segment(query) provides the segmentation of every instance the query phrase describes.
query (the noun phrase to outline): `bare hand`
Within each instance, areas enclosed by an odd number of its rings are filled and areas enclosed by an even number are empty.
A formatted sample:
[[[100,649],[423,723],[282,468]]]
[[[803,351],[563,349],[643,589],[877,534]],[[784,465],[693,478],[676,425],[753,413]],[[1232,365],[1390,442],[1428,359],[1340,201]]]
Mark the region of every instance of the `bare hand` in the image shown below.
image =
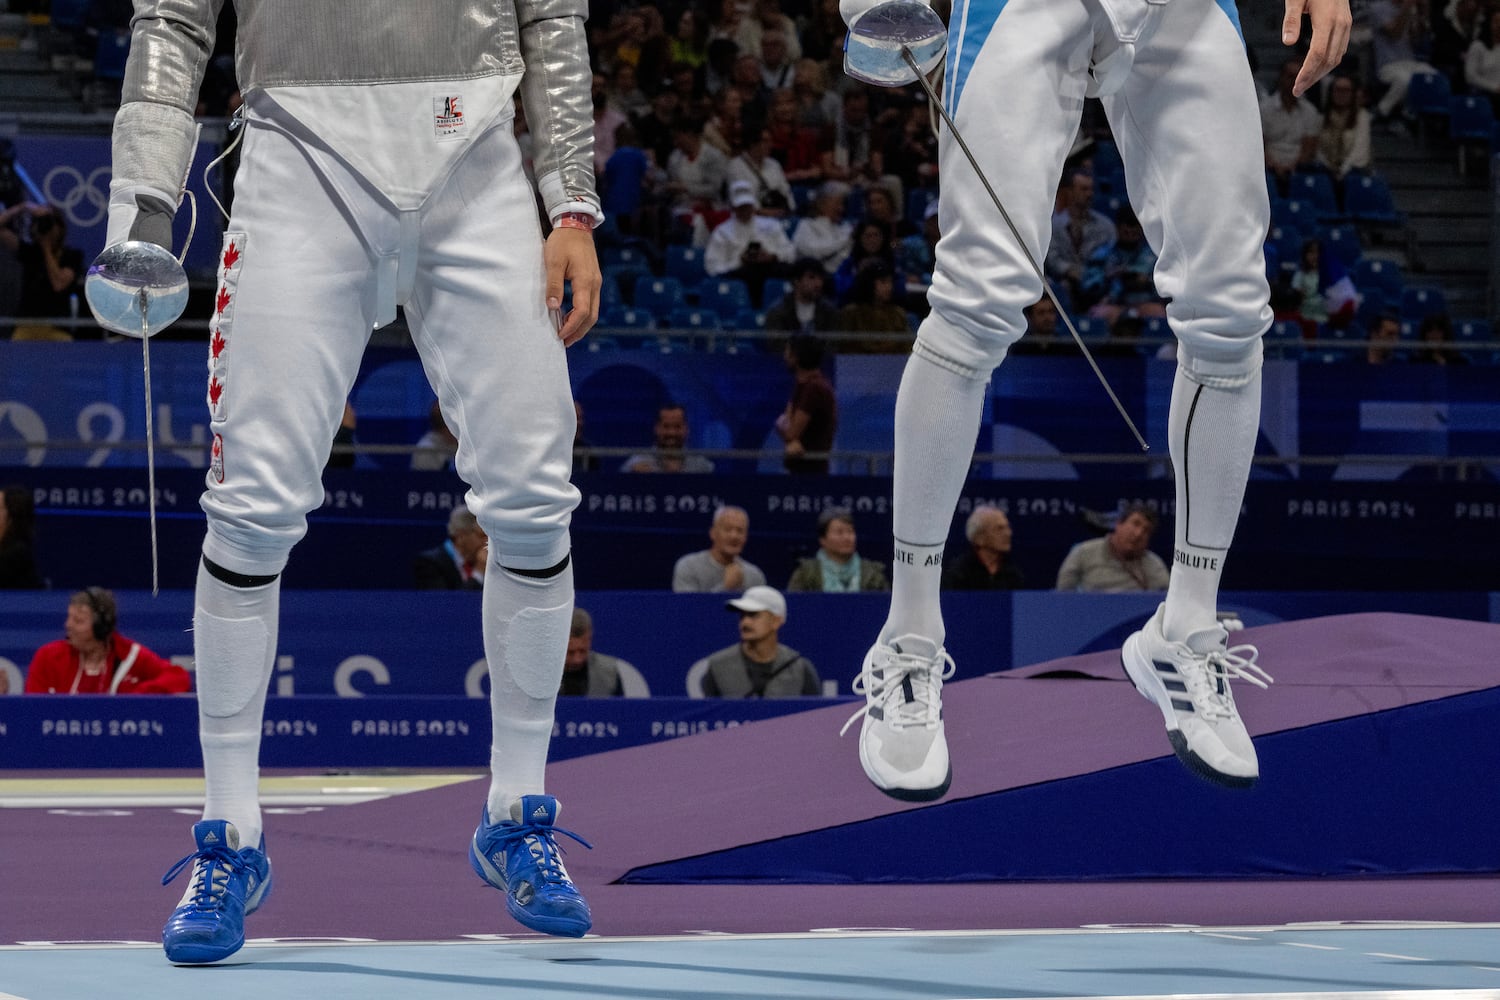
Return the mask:
[[[572,281],[572,307],[563,320],[557,335],[569,347],[582,338],[597,322],[599,310],[599,295],[602,279],[591,233],[576,228],[556,227],[548,237],[544,249],[544,261],[546,269],[546,305],[549,310],[561,310],[564,281]]]
[[[1311,21],[1312,32],[1308,53],[1294,84],[1294,96],[1300,97],[1314,84],[1340,63],[1346,51],[1352,26],[1349,0],[1287,0],[1283,25],[1283,43],[1289,46],[1296,44],[1301,34],[1302,17],[1305,12]]]
[[[743,589],[744,583],[744,572],[742,564],[737,558],[725,568],[723,579],[725,591],[738,591]]]

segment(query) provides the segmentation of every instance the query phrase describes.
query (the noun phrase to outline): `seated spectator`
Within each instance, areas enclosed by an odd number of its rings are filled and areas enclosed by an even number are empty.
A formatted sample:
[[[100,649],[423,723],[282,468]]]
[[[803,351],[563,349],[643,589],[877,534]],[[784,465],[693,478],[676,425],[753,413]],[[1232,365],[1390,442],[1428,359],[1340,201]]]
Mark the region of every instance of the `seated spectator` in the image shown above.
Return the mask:
[[[800,120],[796,96],[791,87],[772,91],[765,131],[768,138],[770,156],[782,166],[786,180],[792,185],[812,185],[823,181],[822,141],[825,133],[816,127],[803,124]]]
[[[838,312],[824,295],[825,267],[813,258],[802,258],[793,269],[791,291],[766,311],[765,330],[809,334],[840,329]]]
[[[649,221],[647,197],[654,183],[653,174],[660,174],[653,166],[654,155],[639,144],[637,130],[629,123],[625,123],[616,132],[616,150],[611,154],[601,177],[599,191],[602,210],[624,236],[634,236],[655,230]],[[668,150],[672,141],[668,130]]]
[[[893,286],[893,299],[903,301],[906,293],[905,283],[897,270],[892,230],[886,223],[867,218],[855,226],[853,244],[849,254],[839,266],[833,277],[834,298],[841,305],[847,304],[852,298],[857,277],[869,261],[876,260],[882,261],[896,281]]]
[[[1165,590],[1168,584],[1169,574],[1165,562],[1148,547],[1159,522],[1157,513],[1144,505],[1134,504],[1122,510],[1109,534],[1077,544],[1070,550],[1058,572],[1056,590],[1107,593]]]
[[[1480,16],[1481,6],[1479,0],[1447,0],[1440,17],[1433,23],[1433,41],[1428,61],[1449,80],[1456,82],[1464,79],[1466,54],[1470,46],[1482,30],[1484,18]]]
[[[764,585],[766,580],[763,570],[741,556],[748,538],[748,514],[742,507],[722,506],[715,512],[709,533],[711,548],[680,557],[674,567],[672,586],[674,592],[705,592],[714,593],[733,592]]]
[[[852,249],[854,226],[845,217],[845,208],[849,187],[841,182],[829,181],[822,185],[812,207],[813,214],[802,219],[795,229],[792,240],[794,248],[799,256],[813,258],[820,262],[827,273],[831,275],[837,272]]]
[[[1334,329],[1345,329],[1354,319],[1360,301],[1351,278],[1336,255],[1322,253],[1320,241],[1315,238],[1304,241],[1298,268],[1290,280],[1290,288],[1300,296],[1299,319],[1303,321],[1304,334],[1309,337],[1317,336],[1319,327],[1326,325]]]
[[[1473,93],[1487,95],[1498,114],[1500,114],[1500,8],[1496,8],[1482,19],[1480,31],[1465,53],[1463,67],[1463,80]]]
[[[702,675],[702,695],[713,698],[777,698],[818,695],[821,691],[820,679],[814,665],[803,655],[779,642],[779,630],[787,620],[786,602],[782,594],[770,587],[758,586],[747,589],[741,597],[726,603],[726,608],[739,615],[739,642],[709,655],[691,667],[688,676]]]
[[[765,279],[782,276],[795,257],[795,252],[779,221],[773,218],[757,214],[758,203],[750,185],[737,181],[730,189],[730,200],[734,214],[714,229],[708,240],[703,259],[706,273],[711,276],[740,279],[746,283],[753,303],[759,307]]]
[[[714,146],[704,143],[701,123],[691,119],[680,119],[674,128],[674,149],[667,160],[667,196],[674,210],[704,214],[715,211],[718,206],[728,166],[726,155]]]
[[[623,697],[624,689],[621,674],[622,667],[634,674],[635,668],[621,659],[599,653],[592,648],[593,626],[591,617],[585,609],[575,607],[572,615],[569,640],[565,657],[565,666],[559,689],[560,696],[607,697]]]
[[[888,263],[884,259],[876,257],[867,260],[856,277],[849,302],[838,312],[838,329],[851,333],[896,334],[901,336],[867,338],[845,341],[840,344],[840,353],[904,353],[909,350],[912,333],[907,311],[894,301],[895,278]]]
[[[1320,134],[1323,124],[1316,108],[1304,97],[1297,97],[1293,92],[1301,64],[1299,60],[1289,59],[1283,62],[1275,93],[1260,102],[1265,166],[1275,176],[1280,193],[1286,195],[1291,174],[1300,167],[1313,165],[1316,161]]]
[[[653,427],[654,450],[650,453],[632,455],[622,464],[621,472],[642,472],[646,473],[677,472],[700,474],[713,473],[714,463],[701,455],[683,453],[690,433],[684,407],[676,402],[666,402],[660,406]]]
[[[437,471],[445,469],[452,469],[458,446],[457,438],[448,427],[442,415],[439,402],[434,400],[429,409],[429,428],[417,442],[409,465],[413,471]]]
[[[1328,102],[1317,141],[1317,159],[1319,165],[1330,172],[1340,183],[1352,171],[1368,171],[1371,167],[1371,115],[1358,102],[1358,93],[1354,79],[1348,76],[1336,76],[1328,87]],[[1336,193],[1342,198],[1342,183],[1336,185]]]
[[[64,625],[65,638],[40,646],[27,669],[26,693],[55,694],[170,694],[190,691],[192,681],[187,671],[118,632],[118,608],[112,592],[94,586],[71,595]]]
[[[1414,355],[1413,360],[1418,363],[1454,366],[1468,365],[1468,359],[1461,353],[1447,349],[1453,342],[1453,329],[1451,320],[1446,313],[1432,313],[1421,319],[1418,329],[1418,341],[1425,346]]]
[[[773,93],[785,89],[789,91],[793,81],[795,57],[789,55],[788,37],[785,29],[778,26],[762,30],[759,44],[761,80],[768,93]]]
[[[1400,339],[1400,322],[1397,316],[1390,314],[1382,314],[1371,329],[1368,338],[1370,342],[1366,349],[1365,360],[1369,365],[1382,365],[1396,363],[1402,360],[1395,351]]]
[[[801,560],[793,572],[786,589],[791,592],[841,593],[890,591],[890,584],[882,563],[861,557],[857,551],[857,536],[851,511],[847,508],[828,508],[821,513],[817,521],[819,545],[818,553],[812,558]]]
[[[1380,122],[1399,131],[1409,131],[1405,125],[1405,97],[1412,77],[1417,74],[1435,72],[1432,66],[1418,58],[1417,53],[1429,51],[1431,42],[1427,10],[1429,0],[1373,0],[1365,10],[1374,28],[1374,50],[1375,76],[1388,87],[1375,109],[1375,118]]]
[[[899,115],[897,123],[888,129],[888,136],[884,149],[883,165],[888,175],[898,179],[905,193],[924,188],[932,188],[932,199],[936,199],[938,168],[937,138],[932,127],[931,113],[925,94],[919,93],[914,101],[893,113]]]
[[[744,149],[729,161],[726,173],[726,180],[731,191],[740,186],[747,186],[755,198],[760,214],[782,218],[792,211],[793,197],[790,185],[781,165],[770,153],[769,133],[763,127],[747,132]]]
[[[1022,338],[1010,347],[1008,355],[1043,355],[1063,353],[1069,349],[1072,340],[1058,335],[1059,314],[1051,299],[1044,295],[1041,299],[1024,309],[1023,313],[1027,321],[1027,329]]]
[[[625,113],[610,105],[607,88],[607,79],[603,74],[594,73],[591,96],[592,108],[595,172],[600,175],[605,171],[609,159],[615,150],[618,128],[630,120]],[[517,101],[518,126],[524,122],[524,107]]]
[[[702,127],[702,139],[724,154],[726,166],[729,157],[735,155],[743,145],[744,126],[743,111],[743,100],[738,89],[727,87],[719,91],[714,101],[714,113]]]
[[[625,115],[627,119],[638,119],[649,113],[651,107],[650,102],[638,84],[638,74],[635,66],[628,62],[620,61],[616,64],[605,91],[606,101],[608,107]]]
[[[975,507],[965,523],[965,533],[970,549],[949,563],[942,572],[941,589],[956,590],[1005,590],[1020,589],[1025,586],[1024,573],[1011,559],[1012,543],[1012,529],[1006,514],[995,506],[984,504]]]
[[[489,557],[488,538],[472,513],[464,507],[451,511],[448,521],[448,539],[440,546],[420,552],[414,560],[414,579],[416,589],[429,590],[481,589]]]
[[[1107,217],[1092,208],[1094,185],[1093,177],[1081,169],[1073,169],[1064,174],[1059,193],[1060,209],[1053,215],[1051,240],[1044,261],[1046,276],[1057,286],[1065,288],[1075,310],[1081,310],[1094,303],[1083,295],[1082,284],[1088,261],[1115,242],[1115,226]]]
[[[34,500],[29,490],[20,485],[10,485],[0,491],[0,590],[41,589],[45,585],[37,570],[34,553],[35,513]]]
[[[838,95],[829,89],[824,68],[816,59],[804,58],[797,62],[794,73],[793,91],[797,104],[799,124],[815,129],[831,143],[833,126],[841,112],[842,102]]]
[[[1090,310],[1090,315],[1103,319],[1112,324],[1124,313],[1139,317],[1166,316],[1166,301],[1157,292],[1154,282],[1154,270],[1158,257],[1145,240],[1142,227],[1129,205],[1122,205],[1116,213],[1115,224],[1117,236],[1113,245],[1096,264],[1092,262],[1086,267],[1084,282],[1085,294],[1090,297],[1102,296]]]
[[[776,420],[774,429],[784,443],[784,465],[789,474],[826,475],[829,471],[829,459],[825,457],[813,458],[809,454],[826,453],[832,449],[838,419],[836,398],[833,388],[821,370],[824,354],[823,343],[813,335],[798,334],[790,338],[784,350],[784,360],[794,379],[792,394],[783,413]]]
[[[857,185],[872,182],[883,174],[883,154],[873,143],[875,124],[870,112],[870,97],[868,89],[862,85],[853,85],[843,92],[841,110],[834,127],[834,142],[824,159],[824,176]]]
[[[670,39],[669,54],[674,65],[684,65],[697,69],[705,64],[707,56],[707,25],[690,5],[683,8],[677,19],[675,30]]]

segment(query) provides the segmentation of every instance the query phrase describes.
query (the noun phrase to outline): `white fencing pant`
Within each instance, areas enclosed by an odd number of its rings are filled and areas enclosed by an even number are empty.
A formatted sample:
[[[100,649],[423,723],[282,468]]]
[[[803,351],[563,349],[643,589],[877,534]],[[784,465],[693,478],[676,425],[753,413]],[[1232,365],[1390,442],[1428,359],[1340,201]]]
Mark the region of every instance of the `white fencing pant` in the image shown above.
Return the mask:
[[[552,568],[568,554],[568,523],[579,494],[569,481],[575,419],[564,351],[544,304],[543,241],[532,188],[524,176],[505,92],[499,116],[457,145],[414,142],[424,126],[431,140],[431,85],[421,84],[415,126],[387,130],[378,122],[362,122],[367,142],[404,171],[399,179],[420,189],[394,191],[363,175],[290,118],[276,122],[250,115],[223,256],[210,366],[210,401],[213,460],[202,505],[209,519],[205,556],[231,571],[254,576],[278,573],[306,528],[306,514],[323,502],[321,473],[373,327],[402,302],[424,368],[459,442],[456,469],[470,487],[468,505],[489,535],[494,560],[516,569]]]
[[[1238,379],[1260,367],[1260,336],[1272,321],[1262,248],[1269,222],[1258,103],[1233,8],[1212,0],[1109,0],[1144,10],[1145,30],[1137,44],[1133,66],[1116,92],[1102,99],[1123,159],[1131,200],[1150,244],[1157,253],[1156,288],[1169,299],[1168,321],[1180,342],[1179,361],[1193,377]],[[943,101],[1019,231],[1034,261],[1042,262],[1049,244],[1054,193],[1079,122],[1097,40],[1103,52],[1116,36],[1099,0],[956,0],[951,19]],[[943,189],[930,314],[919,330],[917,351],[958,369],[986,375],[1026,329],[1022,309],[1042,297],[1041,282],[946,128],[940,135]]]

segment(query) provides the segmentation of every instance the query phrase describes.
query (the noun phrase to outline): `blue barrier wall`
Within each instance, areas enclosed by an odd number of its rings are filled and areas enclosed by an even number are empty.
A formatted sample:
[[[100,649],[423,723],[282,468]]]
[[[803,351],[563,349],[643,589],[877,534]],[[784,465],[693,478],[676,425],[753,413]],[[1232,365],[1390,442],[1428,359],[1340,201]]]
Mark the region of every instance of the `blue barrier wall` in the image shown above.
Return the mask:
[[[1500,487],[1488,483],[1322,482],[1255,480],[1249,488],[1224,584],[1230,589],[1500,590],[1500,564],[1492,557],[1500,534]],[[890,479],[843,476],[816,479],[760,475],[654,476],[595,473],[575,477],[583,496],[573,522],[575,576],[582,589],[666,589],[677,557],[705,547],[712,511],[723,502],[745,506],[751,517],[751,537],[744,555],[764,569],[773,585],[784,587],[798,559],[814,553],[816,514],[827,506],[844,505],[855,510],[862,554],[889,564],[891,553]],[[454,474],[351,470],[326,473],[324,506],[311,514],[309,534],[294,551],[284,579],[291,588],[403,588],[411,586],[413,555],[442,541],[449,510],[463,503],[465,489]],[[46,468],[0,470],[0,483],[23,482],[34,489],[39,513],[37,552],[42,572],[56,588],[150,586],[144,469]],[[963,551],[962,522],[977,503],[994,503],[1008,512],[1015,532],[1014,555],[1032,588],[1050,589],[1068,548],[1093,534],[1081,517],[1086,510],[1113,511],[1137,499],[1155,504],[1169,520],[1174,503],[1170,482],[969,480],[949,533],[949,558]],[[204,484],[202,471],[177,468],[157,474],[163,587],[192,587],[204,528],[198,500]],[[1164,525],[1152,546],[1169,560],[1171,532]]]
[[[415,696],[483,697],[488,688],[479,629],[478,593],[305,592],[288,590],[283,593],[278,659],[270,690],[276,695]],[[1154,611],[1159,596],[1038,593],[944,594],[947,640],[961,679],[1086,652],[1115,648]],[[595,619],[595,649],[627,659],[639,672],[630,690],[654,696],[685,696],[688,670],[697,659],[737,641],[736,618],[724,610],[723,597],[640,592],[580,592],[578,601]],[[884,595],[792,594],[781,641],[805,654],[818,667],[828,694],[848,695],[865,651],[883,623],[887,605]],[[1237,612],[1248,627],[1330,614],[1385,611],[1479,620],[1500,620],[1487,593],[1247,593],[1226,593],[1220,607]],[[188,664],[192,655],[191,592],[118,591],[122,632],[164,655]],[[67,594],[9,594],[0,597],[0,669],[9,674],[14,692],[37,646],[61,637]]]

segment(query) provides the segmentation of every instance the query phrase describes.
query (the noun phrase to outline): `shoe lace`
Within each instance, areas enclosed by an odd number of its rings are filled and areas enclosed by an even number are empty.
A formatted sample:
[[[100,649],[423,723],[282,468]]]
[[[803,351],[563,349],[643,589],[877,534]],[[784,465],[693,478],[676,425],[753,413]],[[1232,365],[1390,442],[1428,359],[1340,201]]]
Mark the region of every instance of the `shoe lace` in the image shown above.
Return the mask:
[[[852,687],[854,694],[866,694],[866,703],[847,720],[839,733],[841,737],[876,704],[881,705],[886,722],[896,729],[914,726],[935,727],[939,719],[941,705],[940,694],[942,682],[955,674],[956,666],[951,656],[944,650],[939,650],[935,657],[929,658],[892,651],[882,661],[880,678],[874,677],[873,663],[856,677]]]
[[[557,842],[553,834],[562,833],[591,851],[592,845],[572,831],[556,826],[531,823],[506,823],[498,828],[495,843],[508,854],[517,844],[522,844],[538,867],[537,885],[567,884],[570,880],[559,856],[566,851]]]
[[[162,886],[171,883],[192,863],[194,869],[190,886],[191,905],[200,910],[213,910],[220,907],[226,894],[230,878],[236,873],[248,870],[249,864],[239,853],[226,845],[222,844],[213,847],[200,849],[189,854],[174,864],[162,878]]]
[[[1202,713],[1211,718],[1230,718],[1236,713],[1229,683],[1231,679],[1243,680],[1265,690],[1274,679],[1257,664],[1258,649],[1249,643],[1224,649],[1211,650],[1203,659],[1203,669],[1190,671],[1186,676],[1190,694]]]

